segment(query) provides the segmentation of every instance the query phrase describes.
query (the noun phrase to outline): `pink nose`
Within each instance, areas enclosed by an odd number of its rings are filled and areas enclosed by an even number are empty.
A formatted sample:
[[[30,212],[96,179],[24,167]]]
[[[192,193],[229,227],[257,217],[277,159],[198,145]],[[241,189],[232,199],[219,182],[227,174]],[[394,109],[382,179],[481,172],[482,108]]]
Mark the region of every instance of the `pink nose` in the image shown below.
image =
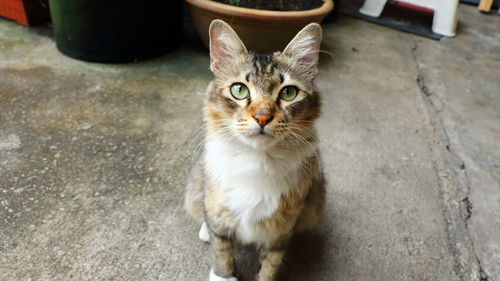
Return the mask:
[[[253,117],[261,127],[263,127],[267,125],[272,120],[274,116],[273,116],[268,108],[261,108],[257,110],[253,116]]]

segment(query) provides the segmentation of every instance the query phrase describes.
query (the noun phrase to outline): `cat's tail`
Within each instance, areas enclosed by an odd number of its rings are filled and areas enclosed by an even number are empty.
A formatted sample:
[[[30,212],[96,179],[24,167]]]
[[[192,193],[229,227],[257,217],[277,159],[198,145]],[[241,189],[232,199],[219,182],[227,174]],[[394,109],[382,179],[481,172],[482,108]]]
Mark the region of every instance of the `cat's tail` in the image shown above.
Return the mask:
[[[196,221],[200,222],[200,223],[204,221],[204,178],[203,167],[202,163],[201,156],[192,168],[190,172],[188,178],[184,200],[184,206],[188,214],[192,216]]]

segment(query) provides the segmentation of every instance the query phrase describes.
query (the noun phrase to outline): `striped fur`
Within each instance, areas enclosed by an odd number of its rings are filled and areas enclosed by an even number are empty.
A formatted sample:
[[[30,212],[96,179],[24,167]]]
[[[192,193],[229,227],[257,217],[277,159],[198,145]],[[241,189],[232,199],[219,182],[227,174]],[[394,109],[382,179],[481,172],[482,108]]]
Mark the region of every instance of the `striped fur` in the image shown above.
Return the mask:
[[[319,117],[321,103],[318,91],[312,82],[316,74],[321,28],[316,24],[309,24],[294,38],[284,51],[271,54],[259,54],[248,52],[236,34],[226,23],[217,20],[212,23],[210,33],[211,69],[215,77],[208,87],[205,103],[206,136],[204,141],[205,149],[203,155],[192,169],[188,183],[185,201],[186,210],[203,225],[199,235],[204,240],[211,239],[213,261],[210,280],[235,280],[236,271],[234,257],[236,243],[257,245],[261,252],[261,267],[257,281],[274,281],[281,264],[287,244],[294,233],[309,229],[317,223],[323,210],[325,191],[324,182],[320,167],[317,135],[314,122]],[[230,89],[235,82],[246,85],[250,92],[249,97],[239,100],[231,96]],[[280,91],[288,85],[298,89],[296,98],[288,102],[280,98]],[[258,124],[256,116],[264,111],[271,120],[266,126]]]

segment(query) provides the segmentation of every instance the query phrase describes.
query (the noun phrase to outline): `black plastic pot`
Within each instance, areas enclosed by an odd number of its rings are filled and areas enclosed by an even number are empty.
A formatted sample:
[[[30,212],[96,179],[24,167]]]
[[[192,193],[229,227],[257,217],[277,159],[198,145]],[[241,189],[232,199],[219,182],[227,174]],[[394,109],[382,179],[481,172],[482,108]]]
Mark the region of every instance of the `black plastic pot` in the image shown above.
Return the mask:
[[[54,28],[57,47],[62,53],[77,59],[99,62],[129,62],[148,59],[160,56],[179,45],[181,37],[183,16],[182,9],[182,0],[49,0],[50,8]]]

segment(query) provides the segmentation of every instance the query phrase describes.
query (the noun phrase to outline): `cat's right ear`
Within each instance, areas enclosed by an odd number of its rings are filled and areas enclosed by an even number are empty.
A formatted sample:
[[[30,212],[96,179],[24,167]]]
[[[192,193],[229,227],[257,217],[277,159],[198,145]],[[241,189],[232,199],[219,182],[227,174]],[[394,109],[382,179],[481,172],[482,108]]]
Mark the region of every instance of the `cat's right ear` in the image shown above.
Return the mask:
[[[233,29],[224,21],[216,19],[211,24],[209,30],[209,35],[210,45],[209,43],[211,61],[210,68],[214,74],[222,70],[223,71],[235,63],[235,62],[242,53],[246,53],[247,51],[244,45]]]

